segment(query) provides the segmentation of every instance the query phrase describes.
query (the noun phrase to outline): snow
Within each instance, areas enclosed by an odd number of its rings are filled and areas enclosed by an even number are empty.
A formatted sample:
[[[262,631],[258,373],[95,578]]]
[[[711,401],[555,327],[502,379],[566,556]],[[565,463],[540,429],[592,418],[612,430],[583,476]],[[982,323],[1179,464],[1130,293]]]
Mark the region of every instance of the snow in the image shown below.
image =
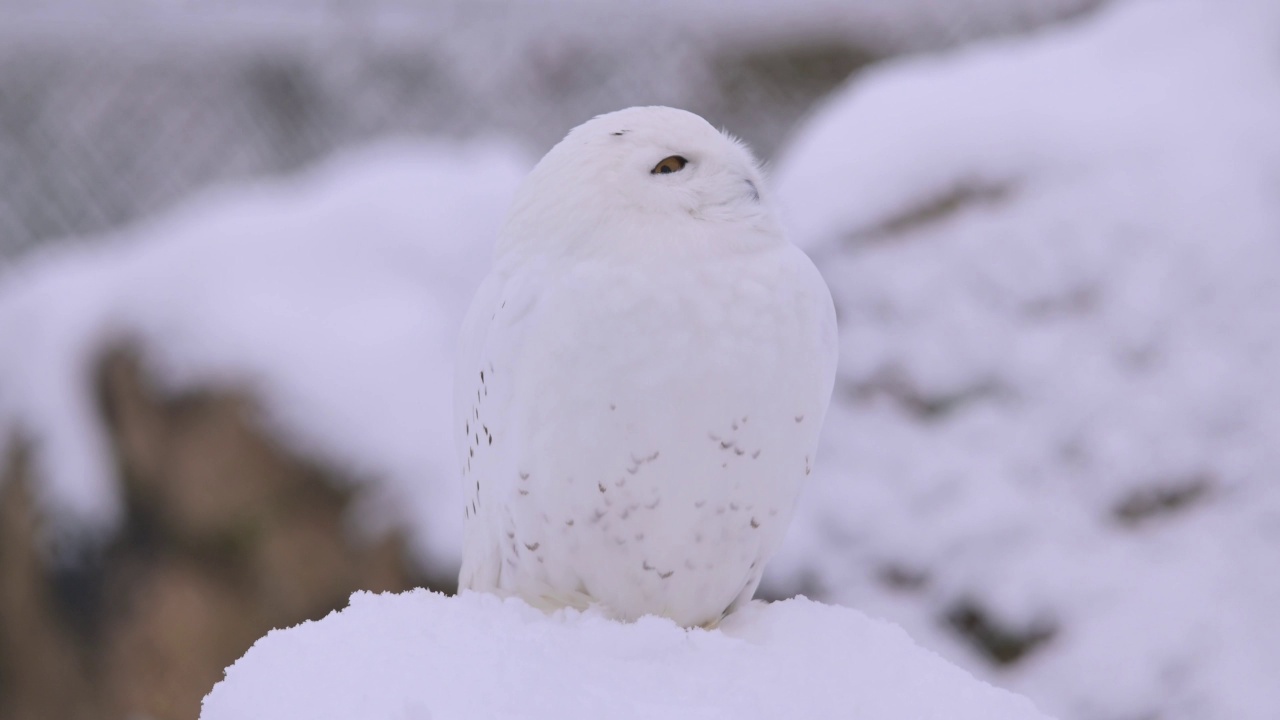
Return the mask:
[[[0,367],[0,427],[17,426],[36,443],[40,499],[58,535],[107,533],[120,519],[114,469],[93,404],[93,364],[106,344],[126,337],[140,343],[155,378],[168,389],[239,387],[252,391],[264,409],[263,424],[297,451],[326,460],[376,491],[361,514],[366,523],[410,527],[420,560],[433,567],[456,567],[461,535],[449,425],[452,349],[469,294],[487,269],[490,248],[513,190],[532,164],[524,153],[501,141],[449,146],[405,139],[342,155],[295,179],[262,183],[209,194],[119,237],[66,248],[30,260],[0,279]]]
[[[926,645],[1065,717],[1275,718],[1280,708],[1280,399],[1280,42],[1280,8],[1273,3],[1172,1],[1124,3],[1071,28],[883,65],[834,94],[806,123],[779,160],[774,183],[798,242],[811,251],[833,288],[842,324],[842,366],[818,468],[771,580],[775,592],[808,585],[812,594],[895,620]],[[1001,628],[1053,636],[1013,665],[998,669],[944,620],[962,606],[977,606]]]
[[[347,608],[323,619],[268,634],[233,665],[203,703],[202,720],[280,717],[446,719],[451,718],[664,718],[668,719],[797,718],[996,720],[1044,719],[1028,701],[980,682],[916,645],[899,628],[848,609],[826,606],[803,599],[749,606],[716,630],[684,630],[668,620],[650,617],[628,624],[566,610],[549,617],[519,601],[472,593],[450,598],[420,590],[400,595],[356,593]]]

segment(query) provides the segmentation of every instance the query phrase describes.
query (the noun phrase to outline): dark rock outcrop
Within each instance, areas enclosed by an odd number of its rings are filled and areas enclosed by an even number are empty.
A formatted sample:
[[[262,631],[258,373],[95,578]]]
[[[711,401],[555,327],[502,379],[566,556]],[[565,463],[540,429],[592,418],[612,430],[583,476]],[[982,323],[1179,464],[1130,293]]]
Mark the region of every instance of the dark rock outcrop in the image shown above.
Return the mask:
[[[137,355],[116,351],[102,361],[99,386],[104,421],[111,435],[126,511],[124,522],[110,541],[50,558],[40,547],[43,520],[32,499],[36,479],[25,444],[16,441],[0,482],[0,720],[150,718],[184,720],[198,716],[200,701],[230,664],[268,630],[318,618],[344,605],[352,590],[402,590],[416,584],[400,537],[363,540],[348,531],[347,511],[355,497],[324,470],[281,449],[256,425],[253,400],[237,393],[205,392],[166,398],[148,385]]]

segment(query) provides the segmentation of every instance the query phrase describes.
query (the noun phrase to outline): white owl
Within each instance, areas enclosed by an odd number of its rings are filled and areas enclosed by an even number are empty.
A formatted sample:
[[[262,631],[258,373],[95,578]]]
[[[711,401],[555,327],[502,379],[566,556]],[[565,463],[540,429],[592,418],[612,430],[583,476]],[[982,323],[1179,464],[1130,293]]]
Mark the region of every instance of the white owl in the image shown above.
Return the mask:
[[[493,270],[480,287],[463,325],[455,384],[456,432],[466,494],[466,524],[460,588],[519,597],[540,608],[599,606],[619,620],[659,614],[686,626],[711,625],[754,594],[763,569],[783,538],[805,476],[809,475],[833,384],[837,353],[835,314],[829,290],[810,260],[784,237],[770,209],[760,170],[749,149],[689,112],[663,107],[636,107],[596,117],[573,130],[538,163],[518,193],[497,245]]]

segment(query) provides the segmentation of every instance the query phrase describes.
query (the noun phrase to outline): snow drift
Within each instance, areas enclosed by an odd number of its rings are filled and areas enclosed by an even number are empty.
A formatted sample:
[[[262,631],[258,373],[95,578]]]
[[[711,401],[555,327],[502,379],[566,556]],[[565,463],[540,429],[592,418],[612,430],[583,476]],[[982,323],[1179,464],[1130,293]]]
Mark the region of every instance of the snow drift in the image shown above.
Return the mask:
[[[517,600],[473,593],[450,598],[421,591],[394,595],[354,594],[350,606],[319,621],[268,634],[227,671],[227,677],[205,698],[201,720],[240,720],[244,718],[392,718],[444,720],[477,718],[644,719],[813,718],[947,720],[1044,720],[1029,701],[982,683],[914,644],[900,629],[849,610],[798,599],[769,605],[757,603],[734,615],[717,631],[685,630],[666,619],[648,617],[630,625],[570,610],[547,616]]]

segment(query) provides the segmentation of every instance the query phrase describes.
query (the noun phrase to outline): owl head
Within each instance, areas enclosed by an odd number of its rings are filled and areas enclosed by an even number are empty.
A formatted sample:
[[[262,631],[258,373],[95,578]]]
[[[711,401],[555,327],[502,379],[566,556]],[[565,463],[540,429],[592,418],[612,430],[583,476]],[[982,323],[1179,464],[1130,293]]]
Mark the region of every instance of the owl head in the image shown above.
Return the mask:
[[[570,131],[535,167],[518,192],[499,243],[499,254],[512,250],[552,253],[596,253],[628,249],[637,252],[683,247],[692,251],[740,248],[780,237],[759,166],[749,149],[740,141],[717,130],[698,115],[672,107],[633,107],[595,117]]]

